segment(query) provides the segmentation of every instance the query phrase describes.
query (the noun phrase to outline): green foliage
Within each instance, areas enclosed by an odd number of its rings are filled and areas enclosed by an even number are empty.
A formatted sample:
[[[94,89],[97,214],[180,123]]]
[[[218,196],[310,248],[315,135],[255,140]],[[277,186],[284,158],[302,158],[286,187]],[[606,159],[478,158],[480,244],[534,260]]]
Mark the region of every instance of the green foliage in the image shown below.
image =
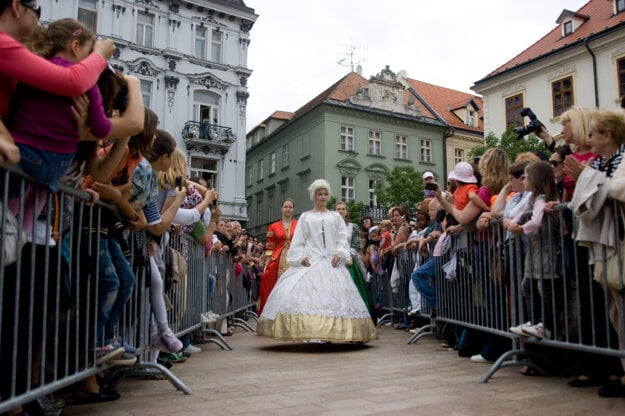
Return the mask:
[[[516,157],[519,153],[536,151],[540,151],[544,153],[548,156],[550,155],[543,142],[533,134],[528,135],[521,139],[517,139],[517,135],[514,131],[514,126],[509,126],[500,139],[491,133],[484,139],[484,145],[474,147],[469,153],[470,158],[480,157],[488,148],[495,147],[503,149],[508,155],[511,161],[514,161]]]
[[[351,222],[358,224],[360,223],[361,214],[364,208],[364,203],[360,201],[356,201],[352,200],[352,201],[347,202],[347,214],[350,223]],[[337,201],[336,197],[330,197],[325,207],[329,210],[334,210],[336,205]]]
[[[395,166],[391,171],[385,174],[385,179],[376,183],[375,189],[377,201],[379,206],[401,206],[407,209],[411,209],[415,204],[423,199],[423,187],[421,177],[421,173],[417,171],[411,166],[403,167]]]

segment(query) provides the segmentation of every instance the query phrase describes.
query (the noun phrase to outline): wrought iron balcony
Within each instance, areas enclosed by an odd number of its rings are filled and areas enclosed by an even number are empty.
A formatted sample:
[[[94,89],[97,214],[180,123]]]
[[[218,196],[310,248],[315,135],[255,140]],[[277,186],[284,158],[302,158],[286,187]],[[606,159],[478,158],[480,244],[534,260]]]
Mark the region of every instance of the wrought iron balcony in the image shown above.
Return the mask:
[[[206,153],[217,151],[223,155],[227,153],[230,147],[236,140],[236,136],[230,127],[221,126],[202,122],[192,121],[187,121],[182,131],[182,137],[189,150],[200,151]]]

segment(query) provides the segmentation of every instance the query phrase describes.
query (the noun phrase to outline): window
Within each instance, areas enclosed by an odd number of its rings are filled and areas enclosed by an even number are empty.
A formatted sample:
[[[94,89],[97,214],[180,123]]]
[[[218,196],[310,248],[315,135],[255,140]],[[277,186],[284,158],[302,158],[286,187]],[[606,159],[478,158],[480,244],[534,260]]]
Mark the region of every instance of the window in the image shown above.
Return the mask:
[[[408,150],[407,137],[405,136],[397,135],[396,137],[396,141],[395,145],[396,149],[396,153],[395,157],[398,159],[408,159]]]
[[[354,151],[354,131],[353,127],[341,126],[340,143],[340,150],[347,151]]]
[[[269,213],[270,216],[276,215],[274,213],[274,195],[272,194],[270,195],[268,195],[268,208],[267,212]]]
[[[203,27],[196,26],[195,37],[195,43],[194,56],[199,59],[206,59],[206,43],[207,29]]]
[[[263,179],[264,173],[264,166],[263,159],[260,159],[258,163],[258,175],[257,180],[259,181]]]
[[[288,166],[289,164],[289,150],[288,145],[283,145],[282,150],[282,166],[283,168]]]
[[[349,202],[355,199],[354,193],[355,195],[355,178],[353,177],[343,176],[341,180],[341,191],[342,201]]]
[[[615,3],[616,13],[619,13],[625,11],[625,0],[616,0]]]
[[[218,29],[212,31],[211,55],[211,59],[215,62],[221,62],[222,42],[222,32]]]
[[[377,131],[369,131],[369,141],[368,145],[369,145],[368,153],[371,155],[381,155],[381,132]]]
[[[456,164],[465,160],[464,155],[464,149],[459,148],[455,148],[454,151],[454,164]]]
[[[193,113],[195,121],[198,121],[202,123],[202,129],[201,134],[203,139],[211,139],[214,134],[214,130],[210,126],[219,124],[219,110],[220,96],[209,91],[199,90],[201,91],[195,91],[193,97]]]
[[[618,60],[617,63],[618,89],[619,87],[619,97],[622,97],[625,93],[625,57]]]
[[[427,139],[421,139],[420,142],[421,143],[420,154],[421,162],[432,162],[432,156],[431,141]]]
[[[523,125],[523,117],[521,117],[520,112],[524,106],[522,93],[517,95],[505,98],[506,123],[506,127],[512,125],[516,127],[519,127]]]
[[[375,190],[377,182],[376,180],[369,180],[369,207],[377,207],[377,201],[376,194]]]
[[[271,153],[270,158],[270,165],[269,174],[274,174],[276,170],[276,153],[275,151]]]
[[[553,112],[553,116],[557,117],[573,106],[574,102],[573,98],[572,77],[569,77],[552,82],[552,92]]]
[[[152,85],[153,85],[152,81],[142,80],[140,80],[143,102],[144,102],[144,106],[149,108],[151,107]]]
[[[283,188],[281,188],[281,197],[280,201],[283,201],[287,199],[288,195],[287,188],[285,187]]]
[[[151,15],[141,11],[137,11],[136,43],[141,46],[150,47],[154,46],[153,45],[153,38],[154,28],[153,15]]]
[[[253,181],[253,176],[252,171],[253,171],[252,167],[248,167],[247,170],[247,186],[251,186]]]
[[[218,159],[201,158],[203,157],[192,156],[190,160],[190,176],[196,176],[204,178],[207,182],[210,187],[217,187],[218,169]]]
[[[257,223],[262,224],[262,198],[258,197],[256,205],[256,213]]]
[[[92,33],[97,33],[97,0],[80,0],[78,7],[77,20],[84,24]]]
[[[467,107],[466,114],[465,124],[469,126],[477,127],[477,112]]]
[[[565,21],[563,27],[564,32],[563,35],[566,36],[572,33],[573,31],[573,26],[572,21]]]

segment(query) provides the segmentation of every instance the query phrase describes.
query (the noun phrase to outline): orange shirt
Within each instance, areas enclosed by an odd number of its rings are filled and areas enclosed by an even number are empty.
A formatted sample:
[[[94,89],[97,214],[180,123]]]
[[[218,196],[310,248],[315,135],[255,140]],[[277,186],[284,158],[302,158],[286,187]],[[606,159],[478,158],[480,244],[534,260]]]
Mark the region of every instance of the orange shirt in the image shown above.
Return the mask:
[[[476,184],[465,184],[460,186],[454,191],[454,196],[455,206],[459,211],[465,208],[469,201],[469,192],[477,192],[478,188]]]

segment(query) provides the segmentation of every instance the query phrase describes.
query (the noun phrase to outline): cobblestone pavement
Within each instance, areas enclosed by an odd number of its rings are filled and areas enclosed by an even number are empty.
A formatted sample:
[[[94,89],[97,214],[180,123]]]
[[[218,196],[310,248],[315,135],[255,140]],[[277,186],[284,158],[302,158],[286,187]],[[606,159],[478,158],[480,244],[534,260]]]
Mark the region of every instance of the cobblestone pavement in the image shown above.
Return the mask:
[[[439,341],[431,337],[422,338],[416,345],[405,345],[409,334],[389,327],[379,328],[380,339],[368,345],[330,344],[323,345],[282,343],[236,329],[235,334],[227,339],[233,347],[234,351],[222,351],[214,343],[198,344],[204,349],[183,363],[175,364],[172,370],[194,393],[188,396],[177,390],[167,381],[125,379],[119,387],[122,397],[118,401],[94,405],[66,406],[65,415],[157,416],[162,415],[360,415],[533,415],[625,415],[625,399],[604,399],[597,396],[597,388],[574,389],[567,386],[566,379],[550,377],[527,377],[520,375],[518,366],[501,369],[488,383],[479,383],[489,365],[473,363],[442,347]]]

